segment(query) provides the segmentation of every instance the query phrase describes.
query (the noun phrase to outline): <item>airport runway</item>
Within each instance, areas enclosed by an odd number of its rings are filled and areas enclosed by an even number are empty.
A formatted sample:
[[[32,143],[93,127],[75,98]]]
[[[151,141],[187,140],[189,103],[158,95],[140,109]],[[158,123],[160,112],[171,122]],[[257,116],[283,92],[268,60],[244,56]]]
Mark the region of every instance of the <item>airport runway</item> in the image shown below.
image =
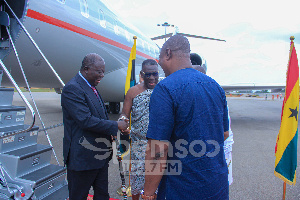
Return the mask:
[[[234,134],[233,157],[233,183],[230,187],[230,199],[237,200],[248,199],[246,200],[254,199],[252,200],[282,199],[282,189],[283,182],[278,178],[274,176],[274,164],[275,160],[274,151],[275,144],[280,125],[280,121],[282,101],[276,99],[273,101],[269,98],[267,101],[262,98],[236,97],[230,97],[227,99],[230,109],[230,113],[232,122],[231,126]],[[60,94],[51,93],[33,93],[37,105],[46,127],[56,124],[62,123],[62,113],[60,105]],[[111,161],[109,171],[109,190],[112,198],[122,199],[116,192],[117,188],[122,184],[119,176],[118,165]],[[47,130],[61,165],[62,163],[62,150],[63,126],[53,129]],[[300,170],[298,166],[297,173],[297,182],[295,186],[287,186],[286,200],[291,200],[300,199]],[[47,140],[44,133],[40,131],[39,136],[39,143],[47,144]],[[24,105],[17,93],[14,94],[14,105]],[[117,120],[118,115],[110,114],[110,120]],[[26,122],[29,123],[30,117],[27,109],[27,115]],[[40,119],[37,119],[37,125],[41,127]],[[300,162],[300,154],[298,153],[298,163]],[[300,148],[299,139],[298,140],[298,152]],[[52,163],[56,162],[53,157]],[[28,93],[24,94],[29,97]]]

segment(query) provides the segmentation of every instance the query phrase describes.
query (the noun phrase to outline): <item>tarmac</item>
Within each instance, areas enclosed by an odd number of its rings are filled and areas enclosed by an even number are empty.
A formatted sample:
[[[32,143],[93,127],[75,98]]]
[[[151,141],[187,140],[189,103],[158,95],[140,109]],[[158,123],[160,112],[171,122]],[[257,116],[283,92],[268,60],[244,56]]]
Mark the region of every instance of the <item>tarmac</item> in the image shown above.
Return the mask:
[[[237,200],[255,200],[282,199],[283,189],[283,181],[274,175],[274,164],[275,160],[274,151],[277,136],[280,127],[282,103],[283,99],[260,98],[250,97],[228,97],[227,100],[230,110],[231,122],[231,127],[234,135],[233,154],[233,182],[230,188],[230,199]],[[46,128],[47,127],[62,123],[62,112],[60,104],[60,95],[53,92],[35,92],[33,95],[41,117]],[[109,173],[109,190],[111,198],[124,199],[116,193],[121,184],[118,165],[115,159],[110,162]],[[59,127],[47,130],[57,156],[60,165],[63,165],[62,151],[63,143],[63,125]],[[297,183],[293,186],[287,185],[286,192],[286,200],[293,200],[300,199],[300,171],[298,166],[297,173]],[[45,144],[49,144],[43,130],[39,134],[38,143]],[[25,105],[18,94],[15,92],[13,105]],[[31,123],[30,113],[27,108],[25,124]],[[109,114],[110,120],[117,120],[120,115],[114,114]],[[40,119],[37,115],[36,120],[36,125],[42,128]],[[51,162],[56,164],[56,160],[53,155]],[[24,95],[30,99],[29,93],[27,91]],[[298,153],[298,164],[300,160],[300,154]],[[128,186],[128,176],[126,176],[126,183]],[[298,152],[300,148],[298,144]]]

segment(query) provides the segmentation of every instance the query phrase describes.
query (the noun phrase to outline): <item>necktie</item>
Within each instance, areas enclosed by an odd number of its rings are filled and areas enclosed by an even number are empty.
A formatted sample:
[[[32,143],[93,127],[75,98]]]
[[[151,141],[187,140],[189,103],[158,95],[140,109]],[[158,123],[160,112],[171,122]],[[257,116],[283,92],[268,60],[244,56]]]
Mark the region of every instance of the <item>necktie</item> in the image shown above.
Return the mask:
[[[100,99],[97,91],[95,87],[93,86],[90,87],[92,88],[94,93],[97,97],[99,99]]]
[[[100,97],[95,87],[93,86],[91,86],[92,89],[94,93],[97,97],[99,101],[101,107],[103,107],[104,103],[103,102],[103,101]],[[107,113],[106,109],[104,109],[104,112],[106,113],[104,113],[106,117],[105,119],[108,119]],[[104,107],[105,108],[105,105]]]

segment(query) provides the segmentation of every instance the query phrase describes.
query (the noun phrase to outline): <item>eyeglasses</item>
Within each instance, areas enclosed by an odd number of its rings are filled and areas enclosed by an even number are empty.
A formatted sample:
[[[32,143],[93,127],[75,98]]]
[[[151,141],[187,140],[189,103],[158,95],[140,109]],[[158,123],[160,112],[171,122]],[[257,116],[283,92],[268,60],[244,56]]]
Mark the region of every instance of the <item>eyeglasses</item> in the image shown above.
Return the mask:
[[[157,77],[159,74],[159,72],[146,73],[142,71],[142,72],[146,78],[150,78],[151,76],[151,75],[155,77]]]

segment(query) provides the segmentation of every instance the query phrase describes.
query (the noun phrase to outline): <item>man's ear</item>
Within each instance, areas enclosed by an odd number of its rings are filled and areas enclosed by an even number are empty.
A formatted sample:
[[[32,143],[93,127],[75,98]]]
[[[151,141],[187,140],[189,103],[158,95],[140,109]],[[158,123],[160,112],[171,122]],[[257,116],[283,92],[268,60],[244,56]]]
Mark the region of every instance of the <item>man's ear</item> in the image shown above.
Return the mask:
[[[86,65],[83,69],[86,74],[88,73],[88,69],[89,69]]]
[[[165,56],[166,54],[166,60],[170,60],[172,57],[172,51],[168,48],[166,48]]]

